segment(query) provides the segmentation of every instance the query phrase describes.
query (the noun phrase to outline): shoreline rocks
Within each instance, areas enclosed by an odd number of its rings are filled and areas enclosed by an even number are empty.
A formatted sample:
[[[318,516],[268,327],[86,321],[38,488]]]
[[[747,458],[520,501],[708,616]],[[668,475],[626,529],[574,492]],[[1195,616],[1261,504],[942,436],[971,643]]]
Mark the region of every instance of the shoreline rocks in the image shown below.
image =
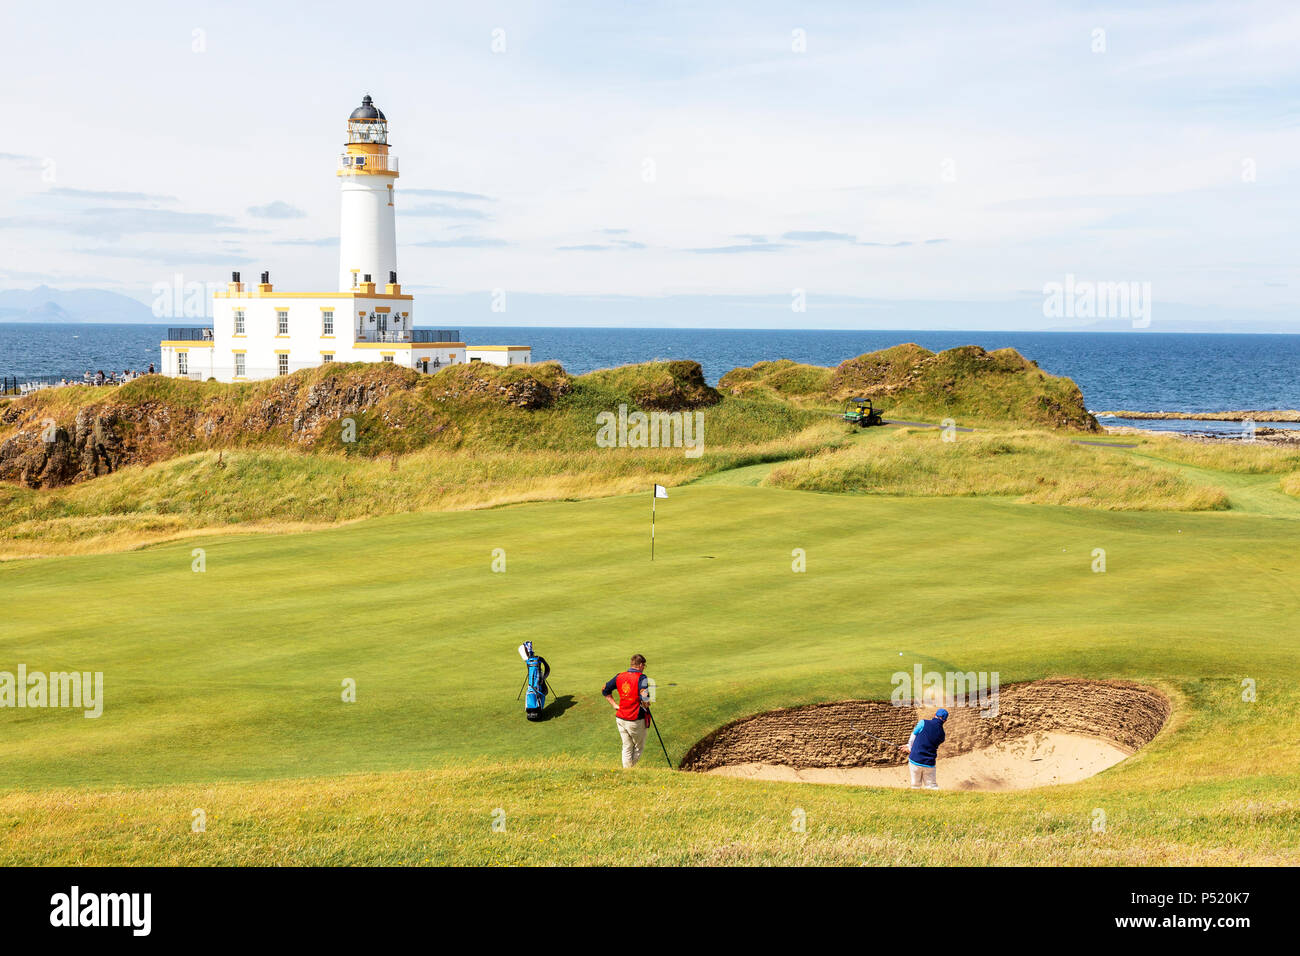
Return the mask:
[[[1189,413],[1183,412],[1099,411],[1091,412],[1096,416],[1102,416],[1132,420],[1174,420],[1240,422],[1247,421],[1300,423],[1300,411],[1283,409],[1274,410],[1240,410],[1217,412],[1201,412]]]

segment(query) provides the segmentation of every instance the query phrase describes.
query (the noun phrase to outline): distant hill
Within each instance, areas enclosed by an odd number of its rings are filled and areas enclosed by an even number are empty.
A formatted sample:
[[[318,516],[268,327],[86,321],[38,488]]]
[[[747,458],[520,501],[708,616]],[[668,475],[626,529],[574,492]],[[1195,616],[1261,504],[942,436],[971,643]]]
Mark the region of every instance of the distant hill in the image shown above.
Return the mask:
[[[0,322],[114,323],[158,324],[164,321],[155,317],[150,307],[131,297],[110,291],[94,289],[60,290],[43,285],[31,290],[0,290]]]

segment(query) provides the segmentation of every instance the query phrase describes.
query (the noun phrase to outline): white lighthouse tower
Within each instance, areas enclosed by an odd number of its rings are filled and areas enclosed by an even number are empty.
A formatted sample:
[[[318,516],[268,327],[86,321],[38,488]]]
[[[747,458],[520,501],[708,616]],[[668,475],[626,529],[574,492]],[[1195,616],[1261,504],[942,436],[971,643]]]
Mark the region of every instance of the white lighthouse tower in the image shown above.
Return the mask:
[[[346,149],[339,159],[338,175],[341,188],[340,264],[339,292],[358,291],[367,280],[380,285],[396,281],[396,255],[394,185],[399,175],[397,157],[389,153],[386,116],[374,104],[368,93],[349,117]]]
[[[386,118],[367,95],[349,117],[346,149],[338,159],[337,174],[341,189],[340,265],[337,291],[284,291],[273,286],[270,271],[262,271],[258,283],[245,283],[240,272],[233,272],[225,291],[214,292],[211,326],[170,328],[160,344],[160,372],[169,376],[226,382],[252,381],[335,363],[389,363],[431,374],[449,365],[478,361],[508,366],[532,362],[530,347],[499,345],[466,346],[456,330],[415,328],[415,297],[403,291],[397,279],[394,186],[398,173],[397,158],[389,154]]]

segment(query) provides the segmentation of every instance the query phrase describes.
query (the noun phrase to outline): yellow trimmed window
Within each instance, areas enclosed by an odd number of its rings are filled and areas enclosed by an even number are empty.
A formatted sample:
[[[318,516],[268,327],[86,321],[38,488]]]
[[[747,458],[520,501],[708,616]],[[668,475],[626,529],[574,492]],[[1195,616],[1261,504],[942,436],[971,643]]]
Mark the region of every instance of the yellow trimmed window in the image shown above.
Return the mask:
[[[245,335],[245,311],[242,309],[235,309],[233,315],[233,333],[237,335]]]
[[[188,357],[186,352],[179,352],[177,355],[177,371],[179,375],[184,375],[188,374]]]
[[[288,310],[277,310],[277,335],[288,335]]]
[[[281,376],[287,374],[289,370],[289,355],[282,353],[277,356],[278,360],[278,372]]]
[[[334,334],[334,312],[331,310],[322,310],[322,335],[330,336]]]
[[[234,360],[235,376],[242,377],[246,375],[246,355],[243,353],[234,353]]]

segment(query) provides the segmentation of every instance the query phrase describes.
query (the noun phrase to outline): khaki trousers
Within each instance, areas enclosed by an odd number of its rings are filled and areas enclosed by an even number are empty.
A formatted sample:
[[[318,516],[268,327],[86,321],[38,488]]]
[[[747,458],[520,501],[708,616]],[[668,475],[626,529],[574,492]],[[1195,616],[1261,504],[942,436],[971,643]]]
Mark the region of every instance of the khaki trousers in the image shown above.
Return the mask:
[[[918,789],[923,788],[930,789],[938,789],[936,767],[923,767],[908,763],[911,776],[911,789]]]
[[[633,767],[640,759],[646,740],[648,728],[644,720],[627,721],[616,717],[616,723],[623,743],[622,756],[622,764],[624,768]]]

